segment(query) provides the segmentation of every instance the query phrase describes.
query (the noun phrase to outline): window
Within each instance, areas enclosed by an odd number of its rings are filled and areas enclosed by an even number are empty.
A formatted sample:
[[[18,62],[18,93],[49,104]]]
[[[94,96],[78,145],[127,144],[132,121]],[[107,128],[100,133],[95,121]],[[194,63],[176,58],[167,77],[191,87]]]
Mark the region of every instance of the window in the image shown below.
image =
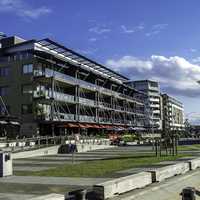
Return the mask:
[[[9,90],[8,86],[4,86],[0,87],[0,96],[4,96],[8,95],[8,90]]]
[[[22,85],[22,94],[32,94],[33,90],[32,89],[32,85]]]
[[[0,105],[0,114],[3,115],[11,113],[10,112],[10,106],[6,105],[7,106]]]
[[[33,72],[33,64],[27,64],[23,65],[23,74],[28,74]]]
[[[158,83],[156,82],[150,82],[150,86],[153,87],[158,87]]]
[[[21,110],[22,112],[22,114],[31,114],[32,112],[32,104],[22,104]]]
[[[8,67],[1,67],[0,70],[0,77],[5,77],[9,75],[10,68]]]

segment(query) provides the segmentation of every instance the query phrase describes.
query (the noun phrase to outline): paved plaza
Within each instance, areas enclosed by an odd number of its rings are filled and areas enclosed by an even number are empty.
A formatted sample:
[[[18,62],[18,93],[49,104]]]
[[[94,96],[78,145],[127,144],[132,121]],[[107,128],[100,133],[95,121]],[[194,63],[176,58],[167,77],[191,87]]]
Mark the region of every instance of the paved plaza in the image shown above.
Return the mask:
[[[42,195],[54,193],[63,194],[67,192],[75,189],[86,188],[90,189],[92,185],[112,179],[107,177],[103,178],[89,178],[55,177],[17,176],[10,176],[12,177],[0,178],[0,200],[10,200],[19,199],[21,200],[30,199],[34,197],[38,197]],[[69,154],[51,155],[29,158],[13,160],[14,173],[18,172],[29,171],[38,171],[55,168],[64,164],[69,164],[74,163],[75,166],[77,163],[86,162],[90,162],[93,160],[100,160],[114,158],[120,155],[128,156],[131,155],[139,155],[152,153],[152,147],[146,146],[127,146],[123,147],[118,147],[111,149],[105,149],[92,151],[83,153]],[[151,169],[169,165],[182,161],[182,159],[175,161],[167,161],[150,166],[146,166],[124,170],[119,171],[115,173],[114,177],[119,177],[128,175]],[[186,158],[187,160],[199,155],[200,151],[196,151],[193,156]]]

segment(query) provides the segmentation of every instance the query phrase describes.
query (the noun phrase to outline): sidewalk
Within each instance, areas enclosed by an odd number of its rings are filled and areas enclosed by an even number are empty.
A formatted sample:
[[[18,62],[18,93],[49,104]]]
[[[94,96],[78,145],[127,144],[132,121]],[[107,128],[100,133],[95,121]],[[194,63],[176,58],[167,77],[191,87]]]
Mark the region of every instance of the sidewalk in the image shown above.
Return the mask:
[[[48,177],[30,176],[8,176],[10,177],[5,177],[0,179],[0,184],[3,183],[10,183],[29,184],[37,184],[54,185],[58,185],[75,186],[91,186],[98,183],[106,181],[111,180],[111,178],[83,178],[77,177],[79,178],[61,177]]]

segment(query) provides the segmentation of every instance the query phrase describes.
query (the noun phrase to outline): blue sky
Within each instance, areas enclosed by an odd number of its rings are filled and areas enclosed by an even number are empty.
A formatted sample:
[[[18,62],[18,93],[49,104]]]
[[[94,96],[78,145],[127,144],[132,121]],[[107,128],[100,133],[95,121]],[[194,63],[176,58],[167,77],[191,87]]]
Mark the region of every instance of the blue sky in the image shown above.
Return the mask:
[[[0,0],[0,31],[4,32],[8,35],[18,35],[26,39],[30,39],[34,38],[39,39],[49,37],[75,50],[128,76],[133,79],[152,79],[160,81],[162,90],[176,97],[184,103],[185,107],[186,113],[195,112],[191,117],[195,118],[199,118],[200,108],[199,104],[200,88],[196,81],[200,79],[200,28],[199,24],[200,14],[199,10],[200,4],[200,0],[152,0],[89,0],[17,0]]]

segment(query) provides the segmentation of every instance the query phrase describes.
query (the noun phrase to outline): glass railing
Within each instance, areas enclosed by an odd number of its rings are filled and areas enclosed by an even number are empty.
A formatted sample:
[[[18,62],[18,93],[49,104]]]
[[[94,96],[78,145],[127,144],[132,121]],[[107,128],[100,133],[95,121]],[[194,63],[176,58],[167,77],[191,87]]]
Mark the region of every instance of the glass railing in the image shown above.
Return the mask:
[[[104,102],[99,102],[99,107],[103,108],[102,107],[110,108],[111,109],[112,108],[111,104]]]
[[[33,93],[33,97],[35,98],[39,98],[44,97],[46,99],[54,98],[55,100],[62,101],[70,102],[74,102],[74,96],[67,94],[66,94],[59,92],[54,91],[53,95],[52,96],[52,92],[47,90],[44,90],[40,91],[34,91]]]
[[[111,123],[112,122],[110,118],[107,118],[99,117],[99,122],[102,123]]]
[[[73,114],[59,113],[55,113],[53,119],[52,118],[50,113],[48,113],[44,115],[39,115],[38,114],[37,119],[49,121],[51,120],[56,121],[74,121],[75,119],[75,115]]]
[[[54,121],[74,121],[75,120],[75,116],[76,115],[72,114],[58,113],[54,116]]]
[[[88,105],[95,106],[95,101],[93,100],[88,99],[80,97],[79,98],[79,103],[85,104]]]
[[[145,102],[141,99],[137,97],[131,97],[127,95],[122,94],[100,86],[98,86],[92,83],[87,82],[65,74],[46,68],[44,72],[40,70],[35,70],[34,72],[34,76],[39,76],[52,77],[56,77],[54,78],[69,82],[73,84],[75,84],[79,85],[84,88],[93,90],[97,90],[102,93],[105,93],[109,95],[113,95],[119,98],[124,98],[128,99],[132,101],[137,101],[141,103],[143,103]]]
[[[79,118],[80,121],[85,122],[95,122],[96,121],[94,116],[80,115]]]
[[[53,98],[54,96],[55,100],[62,101],[70,102],[74,102],[75,98],[74,96],[62,93],[58,92],[54,92]]]
[[[125,110],[124,107],[116,105],[115,107],[114,105],[114,109],[124,111]]]

